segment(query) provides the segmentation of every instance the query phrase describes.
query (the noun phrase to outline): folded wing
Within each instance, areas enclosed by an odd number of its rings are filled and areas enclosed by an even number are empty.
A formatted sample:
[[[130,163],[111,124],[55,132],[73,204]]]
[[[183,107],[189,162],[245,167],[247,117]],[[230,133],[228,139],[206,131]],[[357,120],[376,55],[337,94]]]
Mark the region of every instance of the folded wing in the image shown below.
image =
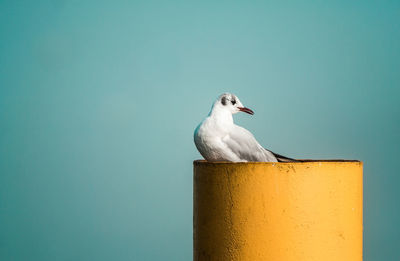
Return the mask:
[[[277,160],[273,153],[263,148],[249,131],[239,126],[235,125],[232,131],[228,135],[223,138],[223,141],[227,147],[229,149],[238,156],[241,160],[246,161],[271,162],[277,162]]]

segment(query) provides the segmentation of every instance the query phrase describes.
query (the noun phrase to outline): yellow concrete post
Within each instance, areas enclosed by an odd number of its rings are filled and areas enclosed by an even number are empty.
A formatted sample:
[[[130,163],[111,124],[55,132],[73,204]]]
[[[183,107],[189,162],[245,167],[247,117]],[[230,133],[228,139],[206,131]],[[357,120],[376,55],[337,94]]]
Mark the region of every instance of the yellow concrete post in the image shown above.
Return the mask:
[[[362,261],[362,161],[312,161],[297,163],[263,163],[259,162],[247,163],[211,163],[203,161],[194,161],[194,261],[212,260],[225,261],[229,260],[252,261],[262,260],[269,261]]]

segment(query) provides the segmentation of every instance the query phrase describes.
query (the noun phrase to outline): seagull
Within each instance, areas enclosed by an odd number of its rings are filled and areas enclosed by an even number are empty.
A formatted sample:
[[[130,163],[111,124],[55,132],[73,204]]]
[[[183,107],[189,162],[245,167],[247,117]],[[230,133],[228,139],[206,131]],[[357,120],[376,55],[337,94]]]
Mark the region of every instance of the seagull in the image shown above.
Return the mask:
[[[244,112],[253,115],[254,113],[251,109],[244,107],[236,95],[228,93],[222,93],[214,103],[208,116],[199,124],[194,133],[194,141],[197,148],[201,155],[208,161],[213,162],[218,161],[241,162],[288,162],[296,160],[280,155],[264,148],[259,144],[251,132],[240,126],[234,124],[232,115],[240,112]]]

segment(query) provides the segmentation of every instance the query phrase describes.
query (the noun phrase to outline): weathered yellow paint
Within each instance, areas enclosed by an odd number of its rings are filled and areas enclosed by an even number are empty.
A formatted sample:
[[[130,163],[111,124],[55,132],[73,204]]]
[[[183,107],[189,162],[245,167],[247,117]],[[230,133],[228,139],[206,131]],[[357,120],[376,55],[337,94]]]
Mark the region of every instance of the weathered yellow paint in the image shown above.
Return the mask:
[[[194,261],[206,260],[275,261],[360,261],[362,257],[362,161],[313,161],[297,163],[235,163],[194,161]]]

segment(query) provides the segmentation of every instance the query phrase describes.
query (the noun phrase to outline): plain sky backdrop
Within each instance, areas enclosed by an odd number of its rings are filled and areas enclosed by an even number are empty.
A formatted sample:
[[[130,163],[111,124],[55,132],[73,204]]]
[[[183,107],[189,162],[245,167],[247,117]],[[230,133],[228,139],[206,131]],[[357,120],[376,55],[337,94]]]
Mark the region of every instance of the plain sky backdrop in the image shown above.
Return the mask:
[[[244,114],[235,116],[236,122],[252,131],[261,144],[281,154],[299,158],[329,159],[333,158],[358,159],[364,161],[364,261],[400,261],[400,189],[399,157],[400,152],[400,1],[274,1],[12,1],[0,0],[0,260],[9,261],[98,260],[159,260],[184,261],[192,259],[192,161],[201,157],[193,143],[193,132],[198,123],[207,115],[215,98],[224,91],[235,93],[245,105],[255,111],[254,117]]]

